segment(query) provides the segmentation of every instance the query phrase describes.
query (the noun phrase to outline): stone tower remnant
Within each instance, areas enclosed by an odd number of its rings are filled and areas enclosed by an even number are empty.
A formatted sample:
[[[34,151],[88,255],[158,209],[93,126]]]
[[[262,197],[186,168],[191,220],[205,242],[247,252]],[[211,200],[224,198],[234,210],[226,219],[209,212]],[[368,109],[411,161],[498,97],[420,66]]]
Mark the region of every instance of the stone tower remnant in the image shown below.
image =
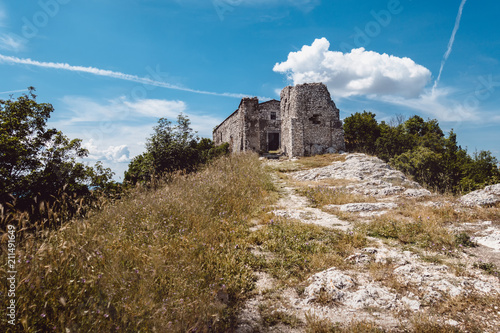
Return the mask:
[[[260,104],[257,98],[243,98],[238,109],[213,130],[213,138],[216,145],[228,142],[232,152],[253,151],[260,153],[266,153],[272,151],[280,151],[288,157],[308,156],[326,153],[336,153],[345,149],[344,136],[338,109],[333,102],[326,86],[321,83],[313,83],[285,87],[280,94],[281,101],[271,100]]]

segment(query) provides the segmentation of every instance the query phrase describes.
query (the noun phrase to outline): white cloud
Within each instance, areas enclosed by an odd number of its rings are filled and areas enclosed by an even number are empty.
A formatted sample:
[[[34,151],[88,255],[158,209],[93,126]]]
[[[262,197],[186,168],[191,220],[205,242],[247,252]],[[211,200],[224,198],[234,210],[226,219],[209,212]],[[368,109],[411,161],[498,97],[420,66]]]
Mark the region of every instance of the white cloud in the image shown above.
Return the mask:
[[[175,118],[182,112],[183,114],[186,110],[186,104],[182,101],[175,101],[152,99],[144,99],[133,102],[124,101],[123,105],[131,110],[136,113],[151,117],[156,117]]]
[[[113,146],[108,146],[107,148],[97,147],[93,139],[90,139],[89,141],[82,144],[83,148],[86,148],[89,152],[88,159],[96,161],[107,161],[113,163],[124,163],[130,161],[130,153],[129,149],[127,145]]]
[[[56,110],[48,125],[57,128],[70,138],[82,138],[82,145],[89,150],[89,156],[84,160],[92,164],[96,161],[102,161],[104,166],[110,168],[116,173],[115,179],[120,179],[127,168],[127,164],[134,157],[145,151],[145,142],[153,132],[153,127],[157,125],[157,118],[164,117],[175,123],[178,115],[182,111],[191,121],[191,127],[201,136],[211,138],[213,127],[219,124],[223,119],[190,111],[185,102],[153,99],[131,101],[123,97],[102,101],[80,96],[66,96],[60,100],[61,105],[55,105]]]
[[[17,52],[22,50],[25,48],[26,42],[25,40],[15,35],[11,34],[0,34],[0,49]],[[0,21],[0,25],[1,27],[1,23]]]
[[[294,84],[313,82],[324,82],[335,97],[345,97],[357,95],[400,96],[407,98],[415,98],[424,92],[424,88],[431,79],[431,72],[426,68],[417,64],[408,57],[400,58],[395,56],[368,51],[363,48],[354,49],[349,53],[345,53],[329,50],[330,42],[325,38],[315,40],[311,46],[304,45],[300,51],[289,53],[287,61],[275,64],[273,71],[286,74]]]
[[[448,44],[447,50],[444,55],[441,64],[438,76],[434,84],[434,88],[436,88],[440,80],[445,64],[448,59],[448,58],[451,53],[455,39],[456,34],[459,28],[462,15],[464,6],[467,0],[462,0],[459,9],[456,19],[454,28]]]
[[[13,33],[6,32],[4,33],[0,33],[0,50],[5,50],[9,51],[18,52],[25,49],[26,44],[27,40],[20,36]],[[7,21],[8,16],[6,11],[2,5],[0,0],[0,28],[6,27],[8,26]]]
[[[163,117],[175,123],[178,115],[182,113],[190,119],[192,128],[201,136],[211,138],[213,128],[223,120],[209,115],[200,114],[189,110],[185,102],[179,101],[152,99],[129,101],[125,97],[121,97],[105,101],[97,101],[90,98],[78,96],[67,96],[61,99],[62,106],[56,108],[58,119],[51,120],[51,126],[61,130],[68,136],[70,132],[72,136],[83,139],[85,143],[91,141],[102,150],[106,147],[126,145],[130,150],[132,157],[143,151],[145,141],[153,131],[153,127],[157,125],[158,118]]]
[[[29,90],[25,89],[18,89],[20,90],[15,90],[0,92],[0,95],[9,94],[11,94],[23,92],[27,92]]]
[[[61,99],[65,106],[65,108],[69,113],[66,121],[71,124],[108,121],[117,122],[140,118],[158,118],[162,117],[171,118],[176,118],[178,114],[186,111],[187,107],[184,101],[176,101],[152,99],[143,99],[132,102],[128,101],[124,96],[104,102],[99,102],[86,97],[76,96],[66,96]]]
[[[462,103],[449,97],[453,90],[445,88],[434,88],[432,89],[428,89],[422,94],[416,98],[404,98],[397,96],[387,96],[375,97],[374,99],[403,107],[409,108],[445,122],[460,122],[465,121],[480,122],[484,119],[479,113],[477,106],[469,105],[470,104],[466,98]]]
[[[348,53],[329,51],[330,44],[326,38],[316,39],[311,46],[306,45],[299,51],[290,53],[286,61],[275,65],[273,71],[281,73],[285,73],[294,84],[310,82],[322,82],[326,84],[334,98],[339,98],[353,96],[363,96],[374,101],[382,102],[413,110],[444,122],[457,122],[468,121],[478,123],[483,122],[487,113],[481,106],[480,99],[472,93],[468,95],[461,94],[449,87],[442,87],[438,88],[430,86],[431,72],[426,68],[417,64],[409,58],[401,58],[385,54],[367,51],[363,48],[355,49]],[[492,117],[488,117],[489,121],[497,121]],[[457,95],[462,96],[458,100]]]
[[[65,111],[65,116],[55,124],[60,127],[63,126],[84,126],[81,124],[86,124],[97,123],[96,127],[116,127],[120,124],[126,124],[130,125],[134,122],[138,123],[150,122],[155,125],[157,119],[162,117],[166,118],[175,123],[178,115],[181,113],[185,114],[191,121],[192,128],[202,136],[211,137],[212,129],[222,121],[222,119],[208,115],[199,114],[188,110],[188,107],[184,101],[174,100],[145,99],[133,101],[130,101],[124,96],[103,102],[80,96],[66,96],[61,99],[63,103]]]

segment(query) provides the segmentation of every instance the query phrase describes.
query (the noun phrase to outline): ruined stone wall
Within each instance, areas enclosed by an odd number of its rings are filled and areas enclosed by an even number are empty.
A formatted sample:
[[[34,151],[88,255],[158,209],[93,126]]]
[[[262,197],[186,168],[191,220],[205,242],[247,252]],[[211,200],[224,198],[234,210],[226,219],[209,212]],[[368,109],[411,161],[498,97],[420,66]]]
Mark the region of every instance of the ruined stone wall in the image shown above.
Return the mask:
[[[345,149],[342,126],[339,116],[339,111],[332,100],[327,88],[323,83],[313,83],[311,84],[302,84],[291,87],[286,87],[281,93],[282,133],[282,150],[288,157],[301,156],[306,156],[327,153],[333,153]]]
[[[281,133],[281,121],[280,106],[280,102],[276,100],[272,100],[270,101],[259,104],[259,125],[260,147],[260,152],[267,152],[269,147],[269,133]],[[272,119],[272,113],[275,117],[275,119]]]
[[[227,142],[230,145],[229,148],[231,152],[241,152],[241,144],[243,141],[243,121],[241,115],[240,109],[238,109],[216,128],[213,133],[213,140],[216,146],[220,145]]]
[[[301,135],[303,132],[303,127],[297,116],[296,107],[300,102],[297,98],[297,94],[292,93],[292,87],[288,86],[283,89],[280,95],[281,100],[280,107],[280,111],[282,119],[281,134],[281,151],[288,156],[303,156],[303,139]]]
[[[242,151],[246,151],[248,150],[255,151],[259,151],[260,147],[259,122],[259,103],[258,98],[254,97],[255,98],[243,98],[240,104],[239,110],[243,123],[243,146]]]
[[[281,101],[273,100],[259,104],[258,98],[243,98],[238,109],[214,130],[213,135],[215,144],[219,145],[225,142],[229,142],[232,153],[249,150],[261,153],[279,149],[289,157],[304,156],[327,153],[334,153],[345,149],[342,125],[339,116],[339,111],[333,102],[326,86],[321,83],[315,83],[285,87],[281,93]]]

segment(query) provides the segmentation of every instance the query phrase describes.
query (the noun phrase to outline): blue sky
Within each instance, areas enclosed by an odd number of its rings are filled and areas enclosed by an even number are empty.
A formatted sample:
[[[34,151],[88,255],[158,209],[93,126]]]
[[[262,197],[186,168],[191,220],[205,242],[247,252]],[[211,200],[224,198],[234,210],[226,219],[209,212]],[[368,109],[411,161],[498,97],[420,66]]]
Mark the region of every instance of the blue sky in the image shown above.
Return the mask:
[[[278,99],[280,89],[291,84],[322,81],[326,84],[343,117],[365,110],[375,112],[378,120],[389,120],[398,113],[408,117],[415,114],[437,120],[447,133],[452,127],[458,135],[459,143],[470,151],[489,150],[500,158],[500,38],[499,1],[447,0],[439,1],[417,0],[205,0],[44,0],[27,2],[0,0],[0,98],[17,97],[28,86],[36,86],[39,102],[53,103],[55,110],[49,123],[72,138],[81,138],[90,152],[89,164],[99,160],[116,172],[116,180],[121,179],[130,159],[144,151],[144,144],[160,116],[175,120],[180,111],[188,115],[200,136],[211,137],[212,128],[235,110],[244,95]]]

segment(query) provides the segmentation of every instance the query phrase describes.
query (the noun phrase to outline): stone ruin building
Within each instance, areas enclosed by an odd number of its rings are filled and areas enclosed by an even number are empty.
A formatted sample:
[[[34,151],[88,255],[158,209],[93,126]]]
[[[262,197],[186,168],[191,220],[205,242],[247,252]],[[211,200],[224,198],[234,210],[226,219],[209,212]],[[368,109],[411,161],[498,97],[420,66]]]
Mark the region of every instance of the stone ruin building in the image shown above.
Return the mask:
[[[259,103],[258,97],[242,99],[238,109],[213,130],[213,139],[216,145],[229,143],[231,152],[255,151],[261,154],[272,152],[279,152],[289,157],[308,156],[326,153],[335,153],[345,149],[344,136],[338,109],[335,105],[326,86],[321,83],[312,83],[286,87],[282,90],[280,96],[281,101],[275,100]]]

